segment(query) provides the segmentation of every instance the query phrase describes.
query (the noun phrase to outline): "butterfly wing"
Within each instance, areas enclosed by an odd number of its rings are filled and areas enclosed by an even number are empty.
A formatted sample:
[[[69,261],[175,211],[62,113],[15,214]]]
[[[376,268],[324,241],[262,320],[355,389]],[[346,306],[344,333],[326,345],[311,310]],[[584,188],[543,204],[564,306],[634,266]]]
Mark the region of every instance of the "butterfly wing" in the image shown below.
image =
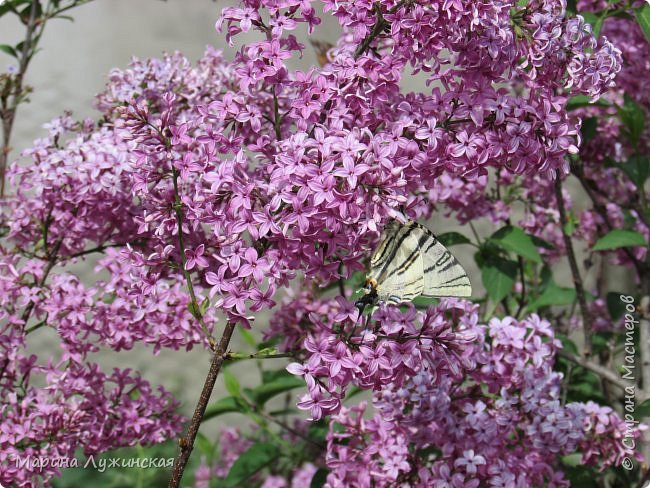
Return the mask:
[[[378,297],[380,301],[397,304],[412,300],[424,292],[424,262],[420,248],[425,238],[418,224],[412,222],[402,225],[395,221],[390,223],[384,231],[380,243],[371,260],[371,268],[368,276],[371,281],[375,283]]]
[[[421,295],[431,297],[467,297],[471,296],[472,290],[471,284],[467,274],[456,258],[452,255],[450,251],[440,243],[431,231],[424,227],[420,226],[422,230],[428,237],[426,242],[420,247],[424,264],[424,289]]]

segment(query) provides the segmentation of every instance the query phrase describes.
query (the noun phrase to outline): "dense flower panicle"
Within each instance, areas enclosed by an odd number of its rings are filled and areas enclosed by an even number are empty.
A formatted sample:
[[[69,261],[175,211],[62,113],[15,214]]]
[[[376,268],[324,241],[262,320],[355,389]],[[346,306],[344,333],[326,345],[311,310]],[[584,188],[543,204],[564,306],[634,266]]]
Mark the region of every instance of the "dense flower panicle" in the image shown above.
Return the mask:
[[[79,448],[87,455],[95,454],[120,447],[162,442],[174,434],[181,419],[175,412],[178,405],[168,392],[154,391],[150,385],[128,369],[122,370],[116,369],[110,374],[103,373],[97,364],[81,364],[71,361],[38,365],[36,356],[25,357],[19,354],[3,367],[2,391],[3,403],[0,410],[3,420],[0,429],[0,480],[4,485],[37,486],[60,474],[59,468],[53,460],[73,460]],[[21,390],[10,391],[5,387],[14,381],[21,382]],[[39,459],[53,461],[49,466],[39,463]],[[44,379],[47,388],[35,386]]]
[[[491,320],[487,327],[478,324],[477,307],[463,302],[450,300],[425,312],[380,310],[374,314],[373,330],[364,330],[352,339],[346,353],[337,337],[347,333],[343,323],[336,333],[326,329],[317,314],[311,313],[312,327],[303,364],[292,363],[287,369],[304,377],[309,393],[298,407],[311,409],[312,417],[333,413],[325,459],[331,471],[326,486],[392,486],[396,481],[408,482],[410,486],[504,486],[539,486],[552,481],[558,486],[570,486],[556,468],[558,456],[578,451],[583,453],[582,463],[596,463],[602,468],[619,463],[623,457],[634,455],[620,441],[628,430],[623,420],[608,407],[600,407],[592,402],[562,404],[560,397],[561,374],[552,371],[553,359],[560,345],[549,323],[534,314],[520,322],[510,317]],[[374,416],[363,415],[368,406],[364,401],[354,407],[340,407],[348,383],[375,391],[373,399]],[[330,317],[341,317],[341,301],[331,301]],[[607,449],[607,459],[597,459],[597,451]],[[328,392],[336,404],[324,403]],[[423,452],[435,453],[431,461]],[[367,361],[354,361],[362,355]],[[415,334],[417,339],[405,340]],[[421,320],[421,328],[414,325]]]

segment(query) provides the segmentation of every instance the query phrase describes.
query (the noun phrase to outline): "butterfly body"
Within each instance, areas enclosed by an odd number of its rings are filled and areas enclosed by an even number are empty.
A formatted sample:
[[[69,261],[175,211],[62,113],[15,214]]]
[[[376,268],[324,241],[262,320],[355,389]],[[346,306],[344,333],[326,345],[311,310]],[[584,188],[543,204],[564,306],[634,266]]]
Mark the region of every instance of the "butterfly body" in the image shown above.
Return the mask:
[[[413,221],[408,221],[404,224],[392,220],[384,229],[379,243],[371,259],[369,272],[366,281],[367,294],[355,303],[361,312],[365,306],[377,302],[397,304],[410,301],[419,296],[432,297],[467,297],[471,295],[471,284],[466,272],[452,254],[437,239],[429,229]]]

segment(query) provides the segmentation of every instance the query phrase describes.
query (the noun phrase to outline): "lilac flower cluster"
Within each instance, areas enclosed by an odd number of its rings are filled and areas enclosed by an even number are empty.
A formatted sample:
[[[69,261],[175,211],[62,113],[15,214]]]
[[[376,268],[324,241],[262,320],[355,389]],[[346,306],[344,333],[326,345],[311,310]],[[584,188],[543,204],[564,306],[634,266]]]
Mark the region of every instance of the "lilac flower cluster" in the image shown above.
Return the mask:
[[[351,314],[342,300],[331,301],[326,318],[313,311],[309,316],[308,336],[304,343],[307,351],[303,362],[289,365],[288,371],[304,377],[309,392],[297,406],[309,410],[313,419],[332,414],[325,462],[331,471],[326,486],[391,486],[400,482],[413,486],[541,486],[550,482],[560,486],[569,486],[556,466],[559,456],[579,451],[583,453],[582,463],[598,465],[602,468],[619,463],[623,457],[634,454],[619,441],[626,432],[626,424],[608,407],[601,407],[593,403],[564,403],[561,398],[561,374],[552,370],[555,354],[561,346],[548,322],[533,314],[520,322],[510,317],[491,320],[487,327],[478,323],[477,306],[461,301],[447,300],[420,313],[411,308],[402,312],[393,308],[381,309],[373,315],[372,325],[345,341],[354,325]],[[374,416],[367,418],[365,401],[354,407],[340,406],[350,385],[373,391]],[[275,333],[290,337],[296,333],[290,319],[284,327],[277,321]],[[298,300],[287,304],[285,308],[302,307]]]

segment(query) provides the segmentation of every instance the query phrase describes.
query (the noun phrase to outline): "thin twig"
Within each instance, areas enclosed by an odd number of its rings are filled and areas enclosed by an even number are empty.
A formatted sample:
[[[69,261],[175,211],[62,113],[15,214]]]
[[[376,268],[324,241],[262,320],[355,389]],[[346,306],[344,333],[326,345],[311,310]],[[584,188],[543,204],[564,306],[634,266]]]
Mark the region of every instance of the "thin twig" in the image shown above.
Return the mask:
[[[242,353],[230,352],[225,354],[224,359],[226,361],[233,361],[255,359],[267,359],[288,358],[292,358],[296,355],[292,353],[267,353],[261,352],[250,354]]]
[[[227,321],[223,334],[216,348],[207,377],[186,434],[179,442],[180,450],[175,461],[171,477],[168,484],[168,488],[178,488],[188,461],[190,457],[199,428],[217,378],[226,356],[226,352],[236,325],[231,321]]]
[[[215,344],[215,339],[210,333],[205,322],[199,305],[196,296],[194,289],[190,272],[186,268],[186,261],[184,240],[183,233],[182,205],[178,185],[178,181],[179,173],[172,164],[172,174],[174,194],[174,208],[177,222],[179,249],[182,265],[182,269],[186,282],[191,301],[190,308],[191,313],[198,321],[207,339],[211,349],[214,350]]]
[[[518,256],[518,262],[521,279],[521,283],[522,287],[521,294],[518,303],[518,308],[514,317],[518,318],[525,307],[526,303],[526,288],[525,281],[524,264],[522,256]]]
[[[585,291],[575,255],[571,238],[566,232],[567,216],[562,193],[562,182],[559,174],[557,173],[555,183],[555,194],[558,208],[560,215],[560,227],[564,240],[573,280],[583,320],[583,325],[585,345],[585,353],[588,357],[592,354],[591,327],[592,322],[587,304]]]
[[[288,432],[298,437],[303,439],[316,447],[321,450],[325,450],[326,446],[323,445],[315,441],[304,434],[293,428],[281,420],[278,419],[261,410],[255,410],[255,412],[266,420],[275,423],[282,428]]]
[[[564,350],[561,349],[557,351],[557,355],[566,359],[582,367],[591,371],[610,383],[624,390],[631,385],[613,371],[596,363]],[[636,392],[636,397],[639,403],[643,402],[647,397],[645,390],[637,389]]]

